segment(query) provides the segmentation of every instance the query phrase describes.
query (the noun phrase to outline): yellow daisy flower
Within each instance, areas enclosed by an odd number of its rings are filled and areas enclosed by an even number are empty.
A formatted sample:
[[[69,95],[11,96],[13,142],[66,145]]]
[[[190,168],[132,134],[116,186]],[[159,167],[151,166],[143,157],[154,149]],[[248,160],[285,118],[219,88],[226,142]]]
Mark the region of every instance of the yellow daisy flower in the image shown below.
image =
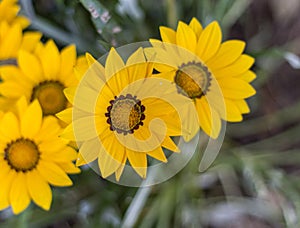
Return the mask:
[[[1,75],[3,79],[3,83],[0,84],[0,93],[6,98],[13,99],[17,99],[23,95],[26,97],[28,102],[38,99],[41,105],[44,116],[50,115],[54,115],[68,107],[69,104],[63,92],[64,88],[76,85],[78,82],[74,74],[73,69],[77,62],[76,53],[76,49],[74,45],[66,46],[60,53],[54,42],[51,40],[45,44],[39,43],[36,48],[34,54],[24,50],[20,50],[17,59],[18,66],[6,66],[1,69]]]
[[[66,141],[61,140],[58,136],[62,130],[58,123],[58,119],[52,116],[43,118],[41,107],[36,99],[28,106],[26,100],[23,96],[17,103],[17,113],[9,112],[3,114],[0,121],[0,181],[0,211],[10,206],[16,215],[26,209],[32,200],[37,205],[45,210],[49,210],[52,199],[52,193],[49,184],[55,186],[68,186],[72,185],[72,181],[66,174],[73,174],[81,172],[72,162],[77,156],[76,151],[70,147],[66,145]]]
[[[9,23],[10,24],[21,24],[19,25],[23,28],[26,28],[30,23],[30,22],[26,17],[22,16],[18,16],[19,10],[20,12],[20,7],[18,4],[18,0],[1,0],[0,3],[0,21],[5,21]]]
[[[162,146],[174,152],[180,151],[169,136],[181,136],[181,123],[175,107],[180,107],[189,100],[182,96],[178,96],[176,89],[169,81],[150,77],[153,69],[152,64],[146,61],[142,47],[129,57],[125,64],[115,49],[111,49],[106,60],[105,68],[87,53],[87,58],[90,68],[77,87],[66,88],[65,93],[68,99],[73,105],[73,109],[68,109],[58,114],[58,117],[67,122],[73,117],[73,122],[64,131],[62,137],[78,141],[80,155],[77,161],[77,165],[86,164],[98,159],[98,163],[103,179],[114,173],[118,182],[127,160],[133,168],[142,178],[146,178],[147,166],[147,155],[163,162],[167,162]]]
[[[249,108],[245,100],[255,94],[253,87],[249,84],[256,76],[250,69],[254,62],[253,58],[243,53],[245,46],[244,41],[234,40],[230,40],[222,43],[222,34],[219,24],[215,21],[210,24],[204,29],[197,19],[194,17],[188,25],[180,21],[176,31],[167,27],[160,27],[160,34],[163,42],[152,39],[150,41],[154,47],[147,50],[152,56],[154,51],[156,55],[155,61],[160,62],[154,66],[161,74],[155,75],[174,82],[178,89],[178,93],[190,98],[197,110],[200,126],[205,133],[213,138],[217,138],[220,132],[221,126],[221,119],[231,122],[238,122],[243,120],[242,114],[249,112]],[[197,125],[189,123],[190,126]]]

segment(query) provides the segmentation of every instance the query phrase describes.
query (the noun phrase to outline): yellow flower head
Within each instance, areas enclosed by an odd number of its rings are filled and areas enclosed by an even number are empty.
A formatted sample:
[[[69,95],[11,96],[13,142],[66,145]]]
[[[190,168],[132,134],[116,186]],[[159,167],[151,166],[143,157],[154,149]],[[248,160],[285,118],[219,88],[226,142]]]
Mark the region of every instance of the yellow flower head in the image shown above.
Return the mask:
[[[178,96],[176,89],[168,80],[160,79],[151,77],[153,69],[153,64],[146,61],[142,47],[129,57],[125,64],[115,49],[111,49],[105,63],[105,68],[88,54],[87,59],[90,65],[90,69],[83,78],[78,87],[68,88],[65,91],[66,96],[73,105],[73,109],[66,110],[57,115],[67,122],[73,114],[73,122],[64,131],[62,137],[76,140],[79,145],[79,157],[76,165],[86,164],[97,159],[101,174],[105,178],[114,173],[118,181],[128,160],[132,167],[142,178],[146,178],[147,164],[147,155],[163,162],[167,162],[162,146],[174,152],[180,151],[170,137],[182,135],[181,122],[175,108],[181,107],[189,100],[182,96]]]
[[[68,107],[69,105],[68,101],[63,93],[63,89],[67,87],[76,85],[78,82],[73,71],[73,67],[77,64],[75,45],[71,45],[65,48],[60,53],[54,42],[51,40],[44,44],[40,43],[38,44],[33,54],[25,50],[20,50],[17,59],[17,66],[6,66],[1,69],[1,75],[3,79],[3,83],[0,84],[0,93],[6,98],[13,99],[17,99],[24,94],[28,102],[38,99],[41,105],[44,116],[50,115],[54,115]]]
[[[245,99],[254,95],[255,91],[249,83],[256,77],[254,73],[249,70],[254,62],[253,58],[243,53],[246,44],[242,41],[236,40],[230,40],[222,43],[222,34],[218,22],[213,22],[204,29],[197,19],[194,17],[188,25],[180,21],[176,31],[167,27],[160,27],[160,34],[163,42],[152,39],[150,41],[154,47],[147,50],[150,55],[156,54],[155,61],[161,63],[154,66],[161,74],[155,75],[174,82],[178,89],[178,93],[190,98],[194,105],[198,113],[199,122],[200,126],[205,133],[213,138],[217,138],[220,132],[221,126],[221,119],[232,122],[237,122],[242,121],[242,114],[250,112]],[[196,125],[190,123],[191,126]],[[187,114],[186,118],[189,118]]]
[[[26,28],[30,23],[30,22],[26,17],[22,16],[18,16],[19,10],[20,12],[20,7],[18,4],[18,0],[1,0],[0,3],[0,22],[5,21],[10,24],[12,25],[15,24],[21,24],[19,25],[23,28]]]
[[[0,211],[10,206],[16,215],[26,209],[32,200],[37,205],[45,210],[49,210],[52,199],[52,193],[49,184],[55,186],[72,186],[72,182],[66,173],[73,174],[81,171],[71,162],[76,159],[77,154],[75,150],[65,144],[68,143],[58,137],[62,130],[56,117],[51,116],[43,118],[41,107],[36,99],[28,106],[26,100],[23,96],[17,103],[16,112],[8,112],[3,114],[0,121],[0,180],[1,184],[0,193]]]
[[[2,68],[3,65],[10,64],[15,64],[19,49],[20,50],[25,50],[29,52],[33,51],[37,45],[42,35],[40,32],[28,32],[22,33],[22,29],[20,25],[16,23],[17,24],[10,25],[5,21],[1,22],[0,23],[0,67]]]

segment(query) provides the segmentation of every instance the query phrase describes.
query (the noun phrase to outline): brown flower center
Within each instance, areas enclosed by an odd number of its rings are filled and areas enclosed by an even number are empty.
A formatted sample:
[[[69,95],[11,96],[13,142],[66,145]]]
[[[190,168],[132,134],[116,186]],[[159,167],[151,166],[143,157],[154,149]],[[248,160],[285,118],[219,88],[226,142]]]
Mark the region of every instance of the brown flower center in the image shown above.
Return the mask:
[[[36,144],[32,141],[28,139],[20,138],[8,144],[7,145],[4,151],[5,152],[4,157],[8,164],[11,168],[18,172],[22,171],[24,173],[33,169],[36,167],[39,161],[40,157],[40,153]]]
[[[178,88],[178,92],[193,99],[196,98],[201,98],[209,90],[211,78],[211,73],[209,72],[207,67],[202,64],[198,62],[189,62],[186,64],[182,64],[177,71],[174,80]]]
[[[52,80],[47,80],[40,83],[36,86],[33,88],[32,92],[31,101],[35,100],[33,99],[38,99],[43,111],[44,116],[50,115],[54,115],[59,112],[63,110],[67,107],[67,100],[63,92],[64,88],[65,88],[63,84],[61,82]]]
[[[143,125],[143,121],[145,118],[144,112],[146,108],[140,103],[142,102],[135,97],[130,94],[125,95],[127,96],[121,95],[110,101],[111,105],[106,108],[108,112],[104,114],[107,118],[107,123],[110,124],[110,130],[115,131],[120,134],[122,133],[125,135],[129,133],[131,134],[141,126]]]

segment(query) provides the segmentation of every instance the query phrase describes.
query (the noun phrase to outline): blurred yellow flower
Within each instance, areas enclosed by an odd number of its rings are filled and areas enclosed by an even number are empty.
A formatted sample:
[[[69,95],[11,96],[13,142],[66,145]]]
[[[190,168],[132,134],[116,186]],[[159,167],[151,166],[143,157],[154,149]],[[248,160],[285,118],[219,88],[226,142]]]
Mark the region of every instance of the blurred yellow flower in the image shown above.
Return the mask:
[[[105,178],[113,174],[119,180],[127,160],[135,170],[142,178],[146,178],[147,166],[147,155],[163,162],[167,162],[162,146],[174,152],[180,151],[170,137],[182,135],[181,123],[172,100],[179,106],[185,103],[188,99],[182,96],[178,96],[176,88],[167,80],[152,78],[153,64],[146,61],[142,47],[129,57],[125,64],[115,49],[111,49],[106,61],[105,68],[88,54],[87,57],[90,67],[78,87],[66,88],[65,93],[68,99],[73,105],[73,110],[68,109],[60,113],[57,116],[67,122],[73,117],[73,122],[64,131],[62,137],[69,139],[76,140],[79,145],[79,157],[77,161],[77,165],[87,164],[97,159],[101,174]]]
[[[20,7],[18,4],[18,0],[1,0],[0,3],[0,22],[3,21],[5,21],[10,24],[19,24],[22,28],[26,28],[30,23],[29,19],[23,16],[18,16],[19,10],[20,12]]]
[[[222,43],[222,33],[218,22],[213,22],[204,29],[197,19],[194,17],[188,25],[180,21],[176,31],[167,27],[160,27],[160,34],[163,42],[153,39],[149,39],[153,47],[148,50],[150,54],[156,53],[156,61],[160,63],[154,66],[161,73],[154,76],[165,78],[175,83],[178,89],[178,93],[190,98],[194,104],[198,113],[199,123],[202,130],[208,135],[213,138],[217,138],[220,132],[221,126],[221,119],[231,122],[238,122],[243,120],[242,114],[249,112],[249,108],[245,100],[255,94],[253,87],[249,83],[257,76],[250,69],[254,62],[253,58],[243,53],[245,46],[244,41],[234,40],[230,40]],[[189,113],[187,110],[187,119]]]
[[[20,50],[17,59],[17,66],[3,66],[1,70],[0,70],[3,81],[0,85],[0,92],[5,98],[12,99],[18,99],[24,94],[28,102],[38,99],[41,105],[44,116],[50,115],[54,115],[68,107],[69,104],[63,92],[64,88],[77,85],[78,81],[75,76],[73,69],[77,62],[76,53],[76,49],[74,45],[66,46],[60,53],[54,42],[51,40],[45,44],[39,43],[33,53],[24,50]]]
[[[20,50],[25,50],[29,52],[33,51],[37,45],[42,35],[40,32],[25,32],[23,35],[21,26],[18,24],[10,25],[5,21],[1,22],[0,23],[0,67],[6,64],[15,64],[19,49]]]
[[[0,122],[0,186],[0,211],[10,206],[16,215],[26,209],[32,200],[37,205],[45,210],[49,210],[52,199],[52,193],[49,184],[55,186],[72,186],[72,182],[66,173],[73,174],[81,172],[72,162],[77,156],[77,151],[66,145],[66,141],[64,141],[58,137],[62,130],[59,125],[57,118],[51,116],[43,118],[41,107],[36,99],[28,106],[26,100],[23,96],[17,103],[16,112],[9,112],[2,114]]]

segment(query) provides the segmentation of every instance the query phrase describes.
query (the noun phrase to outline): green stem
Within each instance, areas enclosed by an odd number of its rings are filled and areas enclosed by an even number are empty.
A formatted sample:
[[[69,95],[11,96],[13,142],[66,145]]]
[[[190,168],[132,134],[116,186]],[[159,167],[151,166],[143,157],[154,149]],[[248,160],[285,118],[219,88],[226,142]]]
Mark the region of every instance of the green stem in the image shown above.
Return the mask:
[[[222,23],[225,29],[223,30],[226,31],[241,17],[250,4],[251,2],[251,0],[238,0],[240,1],[235,1],[232,6],[223,17]]]
[[[296,122],[299,121],[300,106],[300,102],[298,102],[298,103],[275,113],[270,114],[257,118],[250,120],[245,121],[243,124],[234,126],[235,125],[231,126],[226,130],[228,134],[234,137],[246,137],[250,135],[255,135],[266,131],[267,130],[277,129],[283,126],[285,126]]]
[[[286,145],[293,145],[299,142],[299,139],[300,125],[296,125],[290,129],[283,132],[272,137],[253,143],[248,144],[244,146],[245,149],[254,150],[258,149],[263,150],[270,150],[272,149],[278,151],[285,149]]]
[[[178,13],[177,4],[175,0],[166,0],[166,4],[167,18],[167,22],[168,26],[172,28],[176,28],[177,23],[178,19]]]
[[[152,188],[152,186],[148,187],[143,187],[139,188],[129,207],[126,212],[121,226],[122,228],[133,227],[138,219],[147,200],[151,192]],[[143,182],[142,186],[147,186],[147,183],[152,181],[151,180],[157,175],[157,171],[156,169],[152,171],[154,172],[149,172],[147,179]]]

